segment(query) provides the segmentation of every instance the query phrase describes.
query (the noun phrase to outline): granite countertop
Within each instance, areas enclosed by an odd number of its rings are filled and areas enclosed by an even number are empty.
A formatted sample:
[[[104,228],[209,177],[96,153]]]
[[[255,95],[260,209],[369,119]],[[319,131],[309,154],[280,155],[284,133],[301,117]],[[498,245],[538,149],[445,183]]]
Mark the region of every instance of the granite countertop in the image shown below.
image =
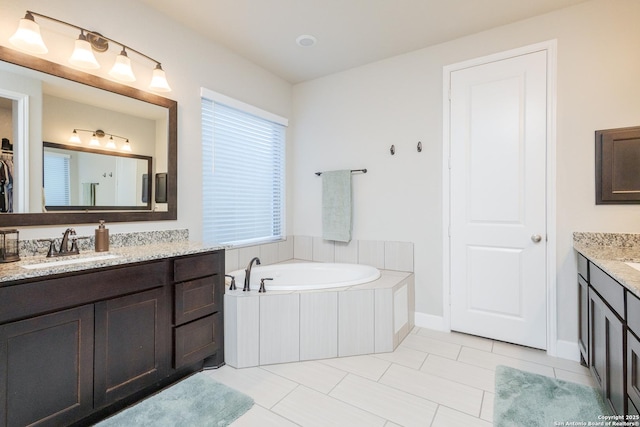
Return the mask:
[[[590,261],[623,285],[623,286],[640,298],[640,272],[634,268],[625,264],[625,262],[640,262],[640,234],[597,233],[577,232],[574,235],[574,241],[573,245],[575,250],[583,255]]]
[[[0,264],[0,286],[16,281],[59,274],[161,259],[165,258],[206,252],[224,248],[219,246],[189,241],[188,234],[180,233],[176,234],[171,231],[165,232],[129,233],[110,237],[111,246],[109,252],[95,252],[90,239],[80,246],[80,254],[76,255],[47,258],[45,254],[38,254],[28,253],[30,242],[21,243],[20,261]],[[60,261],[67,261],[80,260],[94,257],[99,259],[69,264],[49,266],[43,268],[29,269],[23,267],[27,265],[46,263],[56,263]]]

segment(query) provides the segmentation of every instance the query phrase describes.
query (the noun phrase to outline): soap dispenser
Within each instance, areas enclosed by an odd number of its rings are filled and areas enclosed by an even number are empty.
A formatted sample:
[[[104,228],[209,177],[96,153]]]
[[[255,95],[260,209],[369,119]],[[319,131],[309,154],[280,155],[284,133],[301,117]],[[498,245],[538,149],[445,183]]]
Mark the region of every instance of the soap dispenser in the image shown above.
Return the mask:
[[[95,231],[95,252],[104,252],[109,250],[109,230],[105,226],[105,221],[100,219],[100,223],[98,227]]]

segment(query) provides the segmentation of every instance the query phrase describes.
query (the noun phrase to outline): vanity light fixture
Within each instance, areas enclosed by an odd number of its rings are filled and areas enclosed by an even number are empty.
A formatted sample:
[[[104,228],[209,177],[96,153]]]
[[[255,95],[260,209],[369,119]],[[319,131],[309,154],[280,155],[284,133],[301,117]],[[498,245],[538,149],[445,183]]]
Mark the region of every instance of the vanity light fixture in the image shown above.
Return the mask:
[[[128,138],[113,134],[109,134],[100,129],[93,131],[94,130],[81,129],[77,128],[73,130],[71,137],[68,141],[72,143],[81,144],[82,142],[77,132],[86,132],[93,133],[89,143],[90,146],[98,147],[102,146],[99,139],[104,137],[108,135],[110,137],[105,146],[105,148],[110,149],[118,149],[113,137],[123,139],[124,141],[123,145],[119,148],[124,151],[131,152],[131,146]]]
[[[117,41],[90,30],[44,15],[31,11],[27,11],[25,17],[20,20],[18,28],[9,40],[13,46],[28,53],[41,55],[49,52],[40,34],[40,27],[35,21],[34,16],[46,19],[80,30],[80,34],[75,43],[75,48],[69,60],[72,65],[87,69],[98,69],[100,65],[94,56],[94,52],[106,52],[109,48],[109,42],[121,46],[121,52],[116,58],[115,63],[108,74],[114,79],[124,82],[134,82],[136,78],[131,67],[131,62],[127,53],[133,52],[155,64],[152,74],[149,89],[155,92],[167,92],[171,90],[160,62],[136,50]]]
[[[101,68],[92,51],[91,45],[84,34],[82,29],[78,38],[75,42],[75,48],[69,60],[71,64],[81,68],[94,69]]]

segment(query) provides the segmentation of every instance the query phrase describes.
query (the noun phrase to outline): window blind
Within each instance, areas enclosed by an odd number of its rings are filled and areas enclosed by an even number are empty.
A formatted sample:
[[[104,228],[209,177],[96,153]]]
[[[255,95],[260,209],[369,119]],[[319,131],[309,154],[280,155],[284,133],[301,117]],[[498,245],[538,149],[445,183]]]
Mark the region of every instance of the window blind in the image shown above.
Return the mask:
[[[278,240],[284,236],[284,159],[285,126],[239,109],[202,97],[202,104],[203,236],[205,241],[238,246]]]
[[[44,152],[44,163],[45,201],[46,205],[59,206],[70,206],[70,160],[69,155],[54,153]]]

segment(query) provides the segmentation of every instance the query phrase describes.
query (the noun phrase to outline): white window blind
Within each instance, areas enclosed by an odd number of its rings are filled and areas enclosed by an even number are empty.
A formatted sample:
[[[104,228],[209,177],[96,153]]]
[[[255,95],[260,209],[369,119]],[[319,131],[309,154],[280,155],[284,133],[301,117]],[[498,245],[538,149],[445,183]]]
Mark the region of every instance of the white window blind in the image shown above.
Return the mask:
[[[286,129],[284,125],[254,114],[256,110],[236,108],[202,96],[202,145],[203,189],[203,237],[205,241],[238,246],[282,239],[284,235],[284,176],[285,166],[284,150]]]
[[[57,206],[70,206],[70,160],[69,155],[48,152],[44,152],[44,163],[45,201],[46,205]]]

